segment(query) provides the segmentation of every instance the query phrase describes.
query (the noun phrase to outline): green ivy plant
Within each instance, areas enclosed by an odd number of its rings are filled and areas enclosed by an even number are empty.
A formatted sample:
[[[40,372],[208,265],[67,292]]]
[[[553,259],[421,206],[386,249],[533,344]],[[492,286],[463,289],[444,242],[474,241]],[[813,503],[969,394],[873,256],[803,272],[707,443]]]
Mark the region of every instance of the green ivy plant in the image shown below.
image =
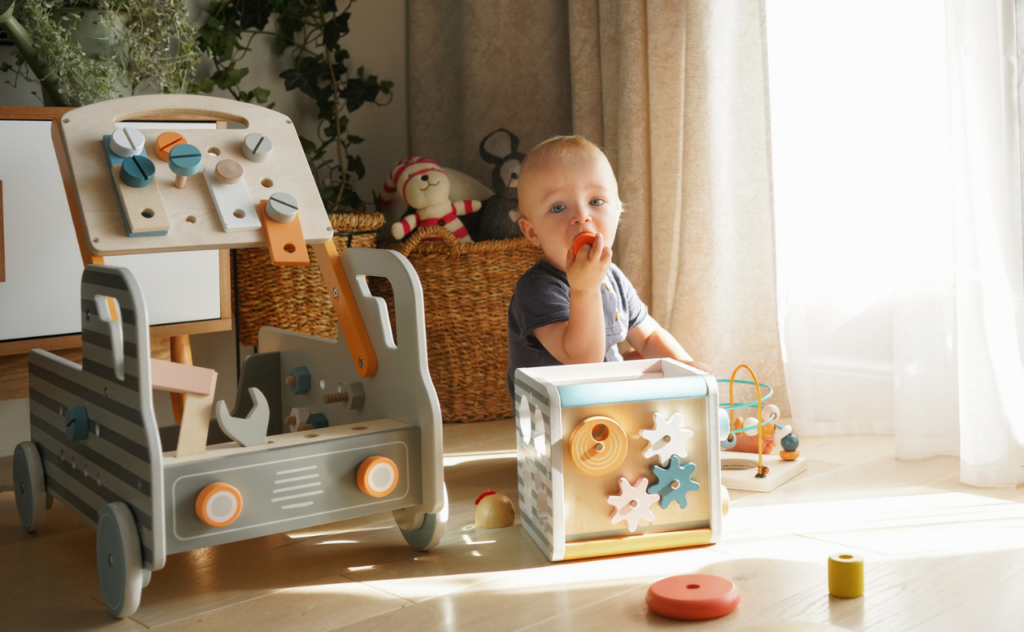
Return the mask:
[[[349,32],[351,1],[339,10],[336,0],[219,0],[210,4],[208,18],[199,31],[198,44],[214,62],[215,72],[196,87],[198,92],[210,93],[215,87],[228,91],[237,100],[267,104],[271,91],[261,87],[245,90],[239,84],[250,70],[239,65],[257,36],[273,37],[278,55],[291,54],[292,67],[280,74],[286,90],[299,90],[315,101],[319,119],[316,139],[299,137],[328,212],[360,207],[362,201],[352,185],[366,174],[362,159],[351,150],[365,139],[350,133],[348,114],[367,104],[383,106],[391,102],[393,83],[369,74],[360,66],[353,74],[347,65],[349,54],[342,46],[342,40]],[[277,16],[273,28],[267,28],[272,16]]]
[[[46,69],[57,80],[48,83],[56,93],[47,95],[54,104],[78,106],[108,99],[126,92],[132,94],[143,92],[179,93],[189,92],[194,81],[196,67],[203,57],[195,42],[198,25],[190,20],[186,0],[15,0],[14,15],[31,38],[31,44]],[[15,86],[20,79],[32,82],[39,81],[19,52],[14,64],[2,63],[0,71],[10,76],[4,82]],[[87,27],[99,26],[105,41],[91,42],[99,52],[86,54],[77,33]],[[87,25],[82,20],[93,20],[96,24]],[[96,10],[87,17],[85,11]]]

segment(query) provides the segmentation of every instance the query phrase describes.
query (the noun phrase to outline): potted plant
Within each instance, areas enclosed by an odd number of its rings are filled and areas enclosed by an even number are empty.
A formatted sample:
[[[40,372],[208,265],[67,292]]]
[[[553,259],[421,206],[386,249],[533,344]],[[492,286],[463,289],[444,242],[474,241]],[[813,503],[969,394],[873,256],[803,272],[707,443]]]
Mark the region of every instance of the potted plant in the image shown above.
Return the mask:
[[[248,102],[267,103],[270,91],[261,87],[243,91],[239,84],[249,69],[238,66],[254,38],[261,36],[272,37],[278,55],[291,55],[292,67],[280,74],[286,90],[299,90],[315,101],[319,119],[316,139],[300,138],[326,207],[331,214],[349,211],[365,206],[352,184],[365,175],[363,161],[352,149],[365,139],[350,133],[348,115],[366,104],[384,106],[391,102],[393,83],[367,73],[362,66],[351,73],[348,64],[349,54],[341,42],[349,32],[351,0],[340,9],[335,0],[221,0],[210,3],[208,19],[199,31],[198,43],[214,62],[215,72],[198,86],[199,91],[209,93],[216,87],[230,92],[236,99]],[[267,28],[272,16],[277,18],[273,28]]]
[[[189,20],[186,0],[14,0],[0,0],[0,21],[19,49],[16,64],[2,64],[0,71],[14,76],[7,83],[16,84],[18,80],[40,81],[47,101],[54,105],[72,106],[83,105],[118,96],[147,92],[180,93],[190,91],[201,54],[194,41],[199,25]]]

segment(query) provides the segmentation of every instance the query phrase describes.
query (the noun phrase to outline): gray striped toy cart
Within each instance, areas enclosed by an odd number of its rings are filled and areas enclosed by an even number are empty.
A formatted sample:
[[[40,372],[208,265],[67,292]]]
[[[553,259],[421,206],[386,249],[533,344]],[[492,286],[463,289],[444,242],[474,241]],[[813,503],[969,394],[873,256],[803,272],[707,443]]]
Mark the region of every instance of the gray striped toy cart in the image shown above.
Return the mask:
[[[427,370],[422,291],[413,267],[398,252],[352,248],[339,253],[321,247],[328,290],[341,305],[338,341],[267,328],[260,331],[258,353],[245,359],[233,408],[219,401],[213,411],[214,372],[150,359],[150,329],[145,300],[130,270],[113,266],[88,265],[81,281],[82,366],[37,348],[29,356],[31,440],[18,445],[14,457],[14,484],[19,518],[28,532],[44,528],[46,511],[55,498],[96,529],[97,565],[105,603],[113,617],[126,617],[136,611],[152,573],[164,567],[168,555],[392,510],[402,534],[412,547],[425,551],[437,545],[445,531],[448,505],[443,480],[440,406]],[[260,118],[274,117],[275,155],[268,160],[292,158],[302,149],[284,133],[284,116],[255,106],[206,97],[158,95],[120,99],[68,112],[63,126],[91,124],[104,129],[139,112],[203,112],[245,121],[249,129],[211,129],[201,145],[228,153],[236,150]],[[168,234],[127,238],[128,224],[99,215],[90,236],[119,229],[124,247],[138,249],[137,240],[179,239],[221,247],[255,237],[225,238],[207,194],[204,206],[174,195],[174,172],[159,164],[155,175],[164,179],[158,192],[170,219]],[[91,142],[77,147],[71,134],[62,137],[83,218],[103,211],[83,196],[83,190],[101,191],[100,174],[107,189],[106,203],[115,198],[110,173],[95,169],[90,159],[103,158],[101,137],[94,133]],[[293,172],[266,176],[258,170],[244,182],[257,192],[271,178],[296,193],[299,208],[316,193],[312,178]],[[153,402],[155,389],[187,393],[182,426],[158,427]],[[366,276],[387,278],[394,290],[396,331],[392,332],[385,301],[370,294]],[[309,224],[329,226],[325,217],[306,212]],[[145,132],[146,146],[155,144],[160,129]],[[119,213],[131,212],[131,202],[122,196]],[[194,230],[203,225],[209,236]]]

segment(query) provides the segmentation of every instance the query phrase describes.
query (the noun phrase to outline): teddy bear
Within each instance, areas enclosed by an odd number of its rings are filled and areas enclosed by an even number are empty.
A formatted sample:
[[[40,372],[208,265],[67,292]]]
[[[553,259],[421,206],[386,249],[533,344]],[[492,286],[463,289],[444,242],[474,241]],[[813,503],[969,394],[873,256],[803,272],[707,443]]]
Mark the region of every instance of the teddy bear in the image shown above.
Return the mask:
[[[403,239],[419,226],[443,226],[464,242],[473,241],[459,217],[476,212],[483,206],[479,200],[465,200],[453,201],[449,198],[451,183],[447,173],[433,160],[413,155],[397,163],[390,173],[378,198],[378,204],[382,210],[389,207],[397,192],[414,212],[392,225],[392,235],[397,239]],[[438,236],[427,239],[438,241]]]
[[[522,161],[525,156],[518,149],[519,139],[507,129],[498,129],[485,137],[479,147],[481,157],[489,163],[495,165],[492,174],[493,187],[495,194],[483,202],[481,210],[476,216],[479,220],[466,223],[475,240],[505,239],[523,236],[518,224],[520,217],[518,210],[518,179]]]

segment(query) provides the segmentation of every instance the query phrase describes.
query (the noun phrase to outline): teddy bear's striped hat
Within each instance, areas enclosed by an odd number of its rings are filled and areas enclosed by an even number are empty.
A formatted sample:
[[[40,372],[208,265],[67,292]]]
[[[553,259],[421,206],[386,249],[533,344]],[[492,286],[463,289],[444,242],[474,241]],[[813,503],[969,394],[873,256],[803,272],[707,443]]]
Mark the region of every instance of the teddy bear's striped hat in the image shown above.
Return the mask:
[[[378,204],[383,209],[389,207],[395,196],[396,192],[400,192],[403,198],[406,199],[405,192],[406,185],[413,177],[417,177],[432,171],[444,172],[435,161],[417,156],[412,156],[397,163],[390,173],[378,198]]]

